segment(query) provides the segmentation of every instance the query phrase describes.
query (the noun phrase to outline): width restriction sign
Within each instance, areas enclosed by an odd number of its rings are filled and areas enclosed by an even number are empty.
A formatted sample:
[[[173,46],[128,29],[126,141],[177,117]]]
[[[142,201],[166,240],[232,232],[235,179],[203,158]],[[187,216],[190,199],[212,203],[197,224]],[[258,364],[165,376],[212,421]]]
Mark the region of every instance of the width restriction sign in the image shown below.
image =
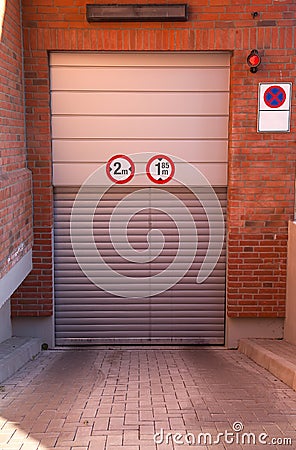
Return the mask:
[[[175,165],[173,161],[168,156],[164,155],[156,155],[149,160],[146,167],[146,172],[149,179],[153,182],[157,184],[164,184],[170,181],[173,177],[175,173]]]
[[[106,171],[107,175],[111,181],[117,184],[124,184],[130,181],[133,177],[135,173],[135,166],[132,160],[128,156],[122,155],[116,155],[108,160],[106,167]]]

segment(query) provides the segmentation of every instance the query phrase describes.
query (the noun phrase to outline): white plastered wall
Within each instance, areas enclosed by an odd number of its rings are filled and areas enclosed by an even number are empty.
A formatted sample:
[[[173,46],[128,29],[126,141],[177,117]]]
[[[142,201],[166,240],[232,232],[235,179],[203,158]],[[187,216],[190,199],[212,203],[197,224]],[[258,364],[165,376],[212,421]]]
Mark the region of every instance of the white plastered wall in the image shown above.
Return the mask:
[[[10,307],[10,299],[7,299],[2,305],[0,308],[0,342],[2,342],[10,338],[12,334],[11,318]]]
[[[296,259],[296,222],[290,222],[289,225],[288,252],[287,277],[287,286],[286,309],[286,315],[284,335],[285,340],[291,343],[296,345],[296,328],[295,324],[296,312]]]
[[[283,339],[284,323],[284,318],[227,318],[226,325],[226,344],[227,348],[237,348],[239,343],[240,339],[248,338],[253,339],[251,338]]]
[[[32,269],[32,251],[29,251],[13,266],[11,270],[0,279],[0,342],[10,338],[12,334],[11,314],[10,309],[10,298],[13,293],[18,287],[26,277]]]

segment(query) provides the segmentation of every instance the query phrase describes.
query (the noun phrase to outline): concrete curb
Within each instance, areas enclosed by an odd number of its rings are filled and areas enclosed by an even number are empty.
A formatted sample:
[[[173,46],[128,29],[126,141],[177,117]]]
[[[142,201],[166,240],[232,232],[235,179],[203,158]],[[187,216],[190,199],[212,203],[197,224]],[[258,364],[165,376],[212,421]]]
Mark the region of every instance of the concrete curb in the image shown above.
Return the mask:
[[[238,350],[247,356],[259,365],[267,370],[286,384],[294,390],[296,391],[296,364],[289,361],[275,353],[265,348],[254,340],[248,339],[240,339]]]
[[[37,355],[41,350],[41,340],[37,338],[25,338],[13,337],[1,343],[0,344],[0,382],[4,381],[11,376],[18,370]]]

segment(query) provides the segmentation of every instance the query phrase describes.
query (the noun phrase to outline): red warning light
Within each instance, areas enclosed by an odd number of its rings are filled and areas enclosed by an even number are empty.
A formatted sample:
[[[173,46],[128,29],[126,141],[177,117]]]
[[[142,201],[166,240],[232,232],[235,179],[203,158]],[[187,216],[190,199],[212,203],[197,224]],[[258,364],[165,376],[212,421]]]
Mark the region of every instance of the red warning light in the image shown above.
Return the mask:
[[[261,58],[257,50],[253,49],[249,55],[248,54],[247,61],[249,68],[250,66],[250,70],[252,73],[256,73],[261,62]]]

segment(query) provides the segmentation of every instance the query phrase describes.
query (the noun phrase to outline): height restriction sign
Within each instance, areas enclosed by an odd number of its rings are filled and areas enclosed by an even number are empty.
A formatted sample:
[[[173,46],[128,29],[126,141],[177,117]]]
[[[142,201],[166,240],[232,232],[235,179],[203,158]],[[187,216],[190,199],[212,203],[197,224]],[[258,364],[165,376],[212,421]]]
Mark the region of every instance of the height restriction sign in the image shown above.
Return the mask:
[[[130,181],[133,177],[135,173],[135,167],[133,162],[128,156],[124,155],[116,155],[108,160],[106,167],[106,171],[107,175],[111,181],[117,184],[124,184]]]
[[[173,178],[175,171],[175,165],[171,158],[165,155],[156,155],[149,160],[146,167],[146,172],[149,179],[153,182],[157,184],[165,184]]]
[[[290,132],[290,121],[291,99],[292,83],[289,82],[285,83],[259,83],[259,98],[258,121],[258,132]]]

